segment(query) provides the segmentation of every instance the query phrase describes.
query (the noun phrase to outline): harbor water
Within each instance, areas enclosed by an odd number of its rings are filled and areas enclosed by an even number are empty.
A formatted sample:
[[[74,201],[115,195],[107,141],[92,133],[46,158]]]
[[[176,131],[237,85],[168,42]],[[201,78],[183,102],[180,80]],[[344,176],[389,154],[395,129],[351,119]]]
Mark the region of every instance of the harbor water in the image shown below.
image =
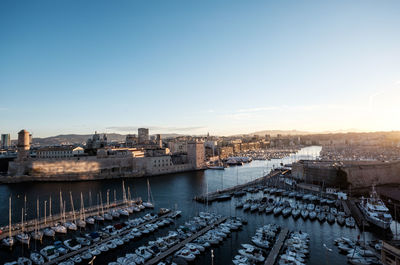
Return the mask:
[[[310,234],[310,257],[307,263],[317,265],[323,264],[338,265],[347,263],[345,256],[339,254],[338,250],[333,244],[333,240],[340,236],[356,239],[361,233],[357,228],[352,229],[340,226],[336,223],[332,225],[316,221],[288,218],[278,216],[247,212],[235,208],[235,198],[222,202],[215,202],[208,206],[194,201],[194,196],[203,194],[207,191],[214,191],[246,182],[265,175],[274,167],[290,163],[299,159],[315,158],[322,149],[318,146],[302,148],[298,153],[281,159],[263,160],[257,160],[245,165],[231,167],[224,170],[210,170],[172,174],[148,178],[156,209],[161,207],[182,210],[182,217],[177,220],[177,225],[197,215],[201,211],[210,211],[226,216],[237,216],[245,218],[248,222],[241,230],[234,232],[214,250],[213,264],[232,264],[232,259],[240,248],[240,244],[249,243],[257,228],[267,223],[275,223],[290,230],[301,230]],[[28,183],[0,185],[0,226],[8,225],[8,197],[12,196],[12,219],[13,223],[21,221],[21,209],[26,207],[26,216],[28,220],[37,217],[36,203],[39,199],[40,209],[40,216],[44,215],[44,202],[47,201],[47,211],[48,211],[50,196],[52,200],[52,210],[53,214],[59,213],[59,194],[61,190],[67,211],[71,209],[70,198],[70,191],[73,197],[75,210],[79,209],[80,203],[80,194],[83,194],[85,207],[97,204],[100,192],[105,205],[107,190],[110,195],[110,201],[114,201],[114,193],[117,200],[121,200],[123,196],[121,179],[114,180],[107,180],[76,182],[66,182]],[[144,245],[150,240],[168,233],[174,226],[163,228],[153,234],[138,241],[130,243],[115,251],[102,256],[95,260],[94,264],[106,264],[127,253],[133,252],[136,247]],[[125,188],[129,187],[132,198],[141,197],[145,202],[147,199],[147,178],[142,178],[124,180]],[[28,256],[29,248],[18,245],[11,251],[4,248],[0,250],[0,263],[16,259],[22,255]],[[211,264],[211,252],[208,250],[195,260],[194,264]],[[29,249],[38,249],[42,247],[39,243],[32,242]],[[376,238],[373,233],[368,232],[363,235],[368,240]],[[62,241],[73,235],[70,231],[66,236],[58,236]],[[136,217],[146,214],[147,210],[130,216]],[[258,196],[254,194],[247,194],[248,198]],[[333,250],[329,252],[322,244]],[[49,238],[43,244],[50,244]]]

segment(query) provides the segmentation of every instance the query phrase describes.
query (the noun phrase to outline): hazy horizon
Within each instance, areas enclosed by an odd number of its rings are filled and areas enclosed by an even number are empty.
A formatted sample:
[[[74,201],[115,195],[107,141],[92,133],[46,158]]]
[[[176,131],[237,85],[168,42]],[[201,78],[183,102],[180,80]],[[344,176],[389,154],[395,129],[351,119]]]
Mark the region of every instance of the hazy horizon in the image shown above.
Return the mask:
[[[364,131],[348,129],[348,130],[321,131],[302,131],[294,129],[292,130],[288,130],[270,129],[272,130],[267,130],[253,131],[248,133],[240,134],[233,134],[225,135],[219,134],[211,135],[209,136],[226,137],[231,137],[235,136],[257,134],[263,132],[281,133],[282,131],[286,135],[305,135],[328,134],[336,134],[359,133],[387,133],[396,132],[400,133],[400,130],[382,131]],[[110,135],[111,134],[125,135],[130,134],[137,134],[137,131],[122,132],[108,131],[98,131],[94,130],[93,132],[85,133],[74,132],[66,134],[66,133],[51,135],[38,136],[33,132],[28,130],[32,135],[33,138],[48,138],[61,136],[72,135],[78,135],[76,136],[84,135],[93,135],[95,132],[101,135],[106,134]],[[150,127],[149,135],[154,135],[159,134],[163,135],[202,136],[206,136],[208,132],[196,134],[187,133],[181,132],[169,132],[161,131],[157,129]],[[11,134],[11,140],[16,142],[17,138],[17,131],[15,134]]]
[[[28,129],[36,138],[66,134],[91,134],[95,132],[135,133],[136,126],[153,128],[153,133],[167,133],[227,135],[244,134],[265,130],[294,130],[316,132],[350,130],[365,131],[385,131],[400,130],[400,33],[399,1],[370,1],[366,0],[326,2],[316,1],[199,1],[118,1],[118,3],[106,1],[0,1],[0,121],[0,133],[10,133],[14,140],[19,129]]]

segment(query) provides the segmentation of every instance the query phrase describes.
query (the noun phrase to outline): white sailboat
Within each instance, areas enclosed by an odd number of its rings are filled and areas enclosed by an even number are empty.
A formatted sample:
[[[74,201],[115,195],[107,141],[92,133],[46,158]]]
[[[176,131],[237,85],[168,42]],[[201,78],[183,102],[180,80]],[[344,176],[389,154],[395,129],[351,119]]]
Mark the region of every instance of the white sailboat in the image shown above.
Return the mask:
[[[154,205],[152,201],[151,189],[150,188],[149,180],[147,179],[148,196],[148,201],[146,202],[144,202],[141,204],[147,208],[154,208]]]
[[[11,231],[12,229],[11,212],[11,195],[9,198],[9,236],[3,239],[2,242],[6,247],[10,247],[11,248],[14,244],[14,237],[13,239]]]
[[[30,240],[30,236],[24,231],[24,208],[22,208],[22,212],[21,223],[22,224],[21,233],[16,236],[16,239],[22,243],[23,244],[29,245]]]
[[[67,228],[61,224],[60,225],[59,223],[52,227],[51,228],[57,233],[66,234],[67,232]],[[64,217],[64,223],[65,221],[65,215],[63,213],[64,206],[63,205],[62,194],[60,189],[60,216],[63,217]]]
[[[33,239],[40,241],[42,241],[43,235],[43,231],[40,231],[38,228],[39,212],[39,199],[37,199],[37,217],[35,221],[35,229],[32,233],[31,236],[32,234]]]
[[[56,236],[55,235],[55,231],[52,229],[48,227],[45,227],[43,231],[45,236],[52,237]],[[49,202],[49,219],[52,219],[52,200],[50,195]],[[45,224],[47,224],[46,215],[46,200],[45,203]]]
[[[70,230],[75,230],[73,231],[77,230],[77,226],[72,222],[66,221],[66,204],[65,200],[62,207],[63,219],[64,223],[63,224],[66,228]],[[60,192],[60,199],[62,203],[62,199],[61,190]]]
[[[80,218],[77,222],[77,225],[81,228],[85,228],[86,226],[84,205],[82,191],[80,195],[81,197],[81,201],[80,214]],[[94,218],[93,221],[94,223]]]

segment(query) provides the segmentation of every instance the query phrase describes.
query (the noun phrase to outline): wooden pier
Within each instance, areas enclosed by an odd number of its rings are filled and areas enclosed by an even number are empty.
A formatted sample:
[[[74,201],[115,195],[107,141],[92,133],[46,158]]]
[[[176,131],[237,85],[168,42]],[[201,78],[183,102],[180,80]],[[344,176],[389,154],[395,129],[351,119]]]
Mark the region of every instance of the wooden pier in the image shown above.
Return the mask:
[[[282,229],[278,237],[265,262],[264,265],[271,265],[275,264],[277,258],[279,254],[284,243],[288,233],[288,229],[287,228],[283,228],[285,229]]]
[[[97,215],[98,212],[102,212],[102,207],[105,212],[134,204],[138,201],[118,201],[118,202],[110,204],[110,206],[103,207],[99,205],[94,206],[86,208],[84,214],[86,217],[93,216]],[[43,217],[38,220],[37,228],[40,230],[44,228],[50,227],[58,223],[63,223],[64,219],[64,215],[60,213],[55,215],[47,216],[46,221],[44,217]],[[29,233],[35,231],[36,227],[36,219],[32,219],[24,223],[24,231]],[[65,212],[65,222],[79,220],[80,214],[78,209],[75,213],[75,220],[73,211]],[[12,224],[12,228],[11,235],[14,236],[22,232],[22,223],[20,222],[13,225]],[[4,238],[9,236],[8,230],[8,226],[4,226],[6,227],[2,227],[3,232],[0,236],[0,240]]]
[[[281,173],[281,171],[273,171],[267,175],[246,183],[237,185],[232,187],[221,190],[219,190],[198,196],[197,195],[194,199],[199,202],[205,203],[209,203],[214,201],[218,199],[219,197],[223,195],[232,194],[237,191],[243,190],[245,188],[256,186],[264,183],[271,178],[275,177]]]
[[[346,201],[344,200],[341,201],[343,209],[346,215],[350,216],[351,214],[351,212]]]
[[[357,208],[356,202],[354,198],[350,198],[346,201],[345,202],[346,204],[357,224],[360,229],[365,229],[370,227],[369,223],[365,218],[358,207]]]
[[[78,254],[82,253],[86,251],[90,248],[94,248],[109,241],[127,234],[130,233],[131,229],[132,228],[128,228],[115,235],[110,236],[96,243],[89,246],[83,247],[78,250],[70,252],[55,259],[44,263],[44,265],[48,265],[57,264],[64,260],[68,259]],[[167,213],[163,215],[158,218],[153,219],[143,223],[135,228],[141,228],[146,225],[149,224],[153,223],[160,220],[160,219],[170,217],[172,216],[173,212],[171,213]]]
[[[160,254],[160,255],[153,258],[146,262],[145,265],[151,265],[156,264],[181,248],[186,244],[192,241],[205,233],[216,226],[223,222],[227,219],[227,217],[223,217],[211,225],[208,226],[204,228],[190,237],[180,242],[164,252]]]

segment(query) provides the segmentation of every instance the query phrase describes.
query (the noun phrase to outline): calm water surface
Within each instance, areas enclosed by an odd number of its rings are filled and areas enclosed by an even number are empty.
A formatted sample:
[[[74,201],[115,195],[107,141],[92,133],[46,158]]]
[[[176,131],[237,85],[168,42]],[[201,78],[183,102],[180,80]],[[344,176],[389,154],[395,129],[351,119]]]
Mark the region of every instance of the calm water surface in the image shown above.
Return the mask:
[[[243,166],[231,167],[224,170],[207,170],[203,172],[191,172],[152,177],[149,180],[156,207],[178,208],[183,211],[182,217],[178,219],[177,224],[182,223],[206,209],[205,205],[193,201],[193,197],[206,192],[224,188],[245,182],[260,177],[267,172],[283,163],[290,163],[298,159],[313,158],[319,154],[321,147],[315,146],[304,148],[297,153],[283,159],[267,161],[254,161]],[[209,206],[208,210],[224,215],[244,217],[249,222],[239,231],[234,233],[218,247],[214,249],[214,264],[231,264],[232,257],[236,255],[241,243],[249,243],[257,228],[268,223],[275,223],[293,230],[301,230],[310,234],[311,238],[310,246],[311,254],[308,264],[347,264],[344,256],[338,254],[337,248],[333,247],[333,241],[336,237],[343,236],[355,238],[361,233],[356,229],[350,229],[336,225],[321,224],[317,221],[304,221],[300,218],[296,221],[291,218],[275,217],[271,215],[243,212],[243,210],[236,210],[234,206],[235,200],[223,202],[216,202]],[[44,201],[52,197],[53,213],[59,213],[59,194],[61,190],[67,209],[71,209],[69,195],[70,191],[74,199],[75,210],[80,207],[80,193],[83,192],[85,206],[97,203],[98,194],[102,193],[102,202],[106,203],[106,192],[110,191],[110,200],[114,201],[114,189],[118,200],[122,200],[122,180],[103,180],[99,181],[48,183],[29,183],[5,185],[0,185],[0,225],[8,225],[8,197],[12,195],[12,212],[13,222],[19,222],[21,218],[21,210],[25,204],[24,198],[26,194],[27,219],[36,217],[36,201],[39,200],[41,206],[40,215],[43,216],[43,209]],[[106,264],[127,252],[131,252],[137,247],[156,237],[167,234],[172,227],[166,227],[148,237],[136,242],[132,242],[120,249],[96,260],[95,264]],[[147,187],[145,178],[125,180],[125,186],[130,188],[132,197],[142,197],[145,201],[147,198]],[[7,261],[28,253],[28,249],[17,246],[12,251],[0,250],[0,263]],[[196,259],[195,264],[211,264],[211,256],[208,249],[202,256]],[[334,251],[327,253],[323,247],[324,242]],[[30,247],[34,249],[41,249],[40,245],[33,243]],[[374,238],[372,234],[366,232],[366,239]],[[65,240],[70,234],[66,236],[58,236],[58,239]],[[43,243],[50,244],[50,240]],[[140,212],[137,216],[145,214]]]

